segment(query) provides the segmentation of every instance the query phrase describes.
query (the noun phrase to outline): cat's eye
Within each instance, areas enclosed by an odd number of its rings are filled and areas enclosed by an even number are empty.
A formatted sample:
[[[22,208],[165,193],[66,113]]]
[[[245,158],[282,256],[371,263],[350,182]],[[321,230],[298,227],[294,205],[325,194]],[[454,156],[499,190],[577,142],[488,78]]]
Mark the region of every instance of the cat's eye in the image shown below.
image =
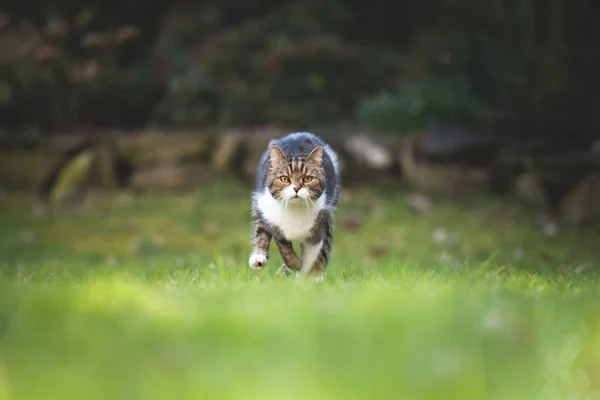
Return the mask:
[[[280,179],[280,181],[287,184],[288,183],[290,183],[290,178],[287,176],[281,176]]]
[[[303,182],[306,183],[310,183],[313,179],[314,178],[310,176],[307,176],[303,177]]]

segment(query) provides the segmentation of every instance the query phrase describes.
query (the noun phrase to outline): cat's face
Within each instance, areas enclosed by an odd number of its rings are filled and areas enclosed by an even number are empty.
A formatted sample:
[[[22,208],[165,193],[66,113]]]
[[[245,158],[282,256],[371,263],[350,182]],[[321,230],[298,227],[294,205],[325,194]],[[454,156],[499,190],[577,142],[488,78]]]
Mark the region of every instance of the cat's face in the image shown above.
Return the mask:
[[[287,157],[279,147],[274,145],[270,150],[271,165],[268,174],[268,187],[271,194],[274,198],[282,201],[299,202],[304,202],[308,200],[315,200],[319,198],[325,189],[325,183],[322,165],[323,148],[320,146],[315,147],[309,155],[304,157]]]

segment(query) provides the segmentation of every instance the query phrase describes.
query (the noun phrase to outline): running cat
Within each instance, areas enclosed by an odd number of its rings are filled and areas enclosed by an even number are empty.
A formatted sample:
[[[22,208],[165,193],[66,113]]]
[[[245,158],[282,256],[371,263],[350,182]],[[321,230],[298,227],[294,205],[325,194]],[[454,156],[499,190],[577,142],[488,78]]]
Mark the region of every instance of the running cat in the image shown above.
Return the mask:
[[[256,184],[252,199],[252,212],[254,227],[253,250],[249,260],[250,268],[260,269],[265,266],[269,257],[270,240],[274,239],[286,266],[300,274],[316,273],[318,277],[322,278],[330,257],[332,246],[332,232],[333,214],[340,197],[340,175],[338,158],[333,149],[317,136],[306,132],[298,132],[270,142],[257,167]],[[299,241],[302,251],[301,259],[296,254],[292,245],[292,241]]]

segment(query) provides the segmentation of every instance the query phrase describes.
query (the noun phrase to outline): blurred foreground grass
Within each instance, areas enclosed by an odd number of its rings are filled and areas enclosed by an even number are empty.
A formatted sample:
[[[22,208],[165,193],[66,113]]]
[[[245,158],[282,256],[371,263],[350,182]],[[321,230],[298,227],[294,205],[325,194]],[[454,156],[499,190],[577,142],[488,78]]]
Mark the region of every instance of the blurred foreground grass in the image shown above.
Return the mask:
[[[489,200],[472,200],[462,207],[435,200],[431,212],[421,215],[411,210],[407,193],[393,189],[394,197],[366,189],[348,192],[337,214],[333,259],[325,283],[272,277],[281,260],[274,247],[268,271],[256,272],[245,266],[250,245],[248,189],[227,181],[191,194],[163,194],[100,196],[90,199],[83,213],[53,212],[39,217],[30,213],[30,202],[23,197],[10,196],[0,200],[0,398],[35,399],[598,399],[600,386],[600,319],[598,231],[562,232],[553,237],[544,236],[523,208]]]

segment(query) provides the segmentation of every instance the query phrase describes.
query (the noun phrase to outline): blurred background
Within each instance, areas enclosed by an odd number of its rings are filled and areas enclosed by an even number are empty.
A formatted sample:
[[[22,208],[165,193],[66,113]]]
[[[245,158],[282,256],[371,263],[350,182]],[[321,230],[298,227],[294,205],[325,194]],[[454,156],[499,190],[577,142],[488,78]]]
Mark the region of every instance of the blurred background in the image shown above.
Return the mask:
[[[600,399],[600,308],[598,301],[600,211],[600,2],[548,0],[203,0],[1,0],[0,5],[0,397],[77,399],[186,398],[248,399],[381,398],[456,399]],[[339,153],[342,164],[342,197],[335,215],[334,244],[325,284],[314,289],[274,273],[282,261],[274,245],[265,272],[246,267],[251,249],[250,198],[258,159],[271,139],[304,129],[322,137]]]
[[[226,174],[251,185],[257,160],[269,139],[294,131],[309,130],[327,139],[342,156],[345,186],[402,183],[421,193],[439,194],[460,200],[473,193],[523,199],[546,220],[557,219],[578,228],[600,216],[600,137],[596,116],[600,105],[600,5],[592,0],[569,4],[563,1],[497,0],[486,2],[471,0],[425,0],[418,2],[335,0],[255,1],[83,1],[59,0],[40,3],[27,0],[3,4],[0,24],[0,191],[34,193],[40,208],[52,202],[80,201],[89,191],[196,189]]]

